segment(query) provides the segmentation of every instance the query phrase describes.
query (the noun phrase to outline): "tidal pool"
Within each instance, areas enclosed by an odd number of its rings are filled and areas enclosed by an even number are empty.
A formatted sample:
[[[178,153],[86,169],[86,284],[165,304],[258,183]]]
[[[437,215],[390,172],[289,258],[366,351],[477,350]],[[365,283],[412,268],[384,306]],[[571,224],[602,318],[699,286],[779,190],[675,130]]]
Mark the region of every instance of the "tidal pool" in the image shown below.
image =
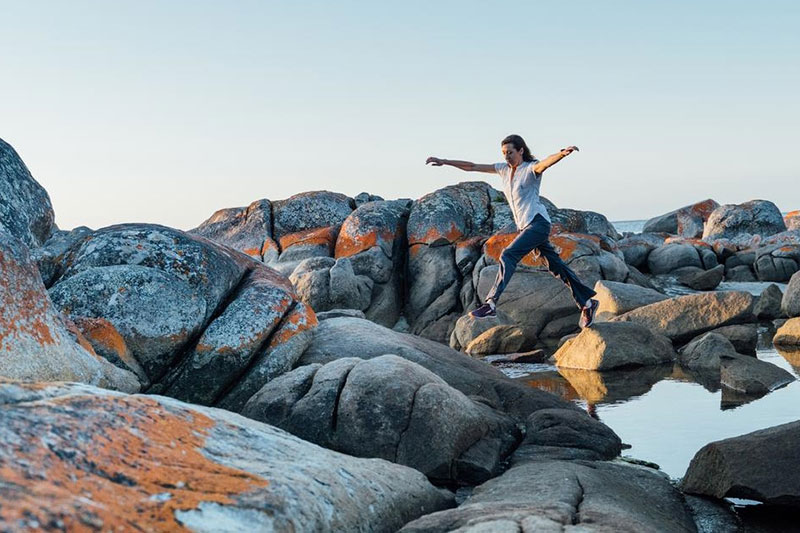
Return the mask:
[[[793,382],[760,398],[743,398],[701,383],[676,365],[645,367],[601,373],[587,370],[561,369],[545,364],[530,365],[510,364],[497,366],[508,375],[533,386],[556,394],[581,406],[616,432],[632,448],[622,451],[625,455],[655,463],[673,479],[682,478],[694,454],[707,443],[800,419],[800,381]],[[775,364],[800,378],[800,352],[782,352],[770,346],[762,346],[756,351],[759,359]]]

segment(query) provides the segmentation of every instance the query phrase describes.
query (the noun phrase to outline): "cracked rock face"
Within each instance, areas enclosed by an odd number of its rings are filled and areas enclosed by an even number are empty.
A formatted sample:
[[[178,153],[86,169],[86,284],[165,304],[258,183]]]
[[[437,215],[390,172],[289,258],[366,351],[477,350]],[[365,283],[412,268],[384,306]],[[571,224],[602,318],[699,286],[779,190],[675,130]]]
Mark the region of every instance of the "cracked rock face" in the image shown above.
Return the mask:
[[[644,226],[642,232],[645,233],[657,233],[661,232],[691,238],[698,238],[702,236],[705,222],[716,208],[720,207],[718,203],[712,199],[708,199],[697,203],[683,207],[665,214],[653,218],[647,221]]]
[[[50,299],[37,270],[23,243],[7,233],[0,231],[0,375],[15,379],[41,381],[75,381],[132,392],[139,391],[139,380],[131,373],[116,367],[94,353],[91,346],[83,347],[74,339],[57,308]]]
[[[54,213],[48,193],[32,176],[30,172],[15,150],[7,143],[0,138],[0,231],[5,231],[20,240],[31,250],[41,246],[51,235],[56,228],[54,220]]]
[[[63,254],[62,274],[49,290],[58,307],[87,331],[87,337],[106,354],[108,346],[115,346],[113,360],[125,354],[143,369],[149,384],[148,392],[163,394],[202,404],[224,403],[228,409],[240,408],[266,381],[290,369],[311,339],[306,331],[317,325],[313,311],[299,301],[287,279],[261,263],[233,250],[171,228],[145,224],[129,224],[109,227],[92,233],[74,244],[72,250]],[[99,330],[94,327],[99,319],[108,326]]]
[[[358,459],[320,448],[267,425],[222,410],[189,405],[170,398],[113,393],[85,385],[0,383],[0,409],[4,423],[0,427],[0,463],[3,471],[4,489],[0,495],[0,529],[17,531],[47,528],[71,530],[220,531],[395,531],[411,519],[452,506],[452,496],[433,487],[420,472],[378,459]]]
[[[416,364],[394,355],[383,355],[372,359],[343,358],[324,365],[304,366],[265,385],[248,403],[242,412],[246,416],[280,427],[304,439],[347,454],[362,457],[378,457],[416,468],[435,481],[471,483],[483,481],[499,473],[501,461],[521,438],[513,418],[468,398],[431,372]]]

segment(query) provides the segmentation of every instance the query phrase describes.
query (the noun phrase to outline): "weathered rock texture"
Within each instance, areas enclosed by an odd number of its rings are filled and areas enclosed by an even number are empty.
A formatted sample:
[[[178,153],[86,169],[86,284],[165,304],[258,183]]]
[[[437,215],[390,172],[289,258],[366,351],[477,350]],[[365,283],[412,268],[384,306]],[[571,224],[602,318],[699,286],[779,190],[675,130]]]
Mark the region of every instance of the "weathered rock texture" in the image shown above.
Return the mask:
[[[614,321],[635,322],[645,326],[669,338],[674,342],[687,341],[701,333],[726,325],[752,321],[754,298],[751,294],[744,292],[730,291],[701,293],[682,296],[640,307],[613,319]]]
[[[0,230],[0,376],[17,379],[39,381],[54,381],[59,380],[76,381],[131,392],[139,391],[140,384],[134,375],[116,367],[97,355],[89,344],[81,346],[70,332],[67,325],[50,298],[24,244],[6,232]]]
[[[458,482],[470,484],[484,481],[500,472],[500,463],[522,438],[513,418],[469,398],[423,367],[394,355],[385,355],[367,360],[352,358],[338,359],[323,366],[318,364],[301,367],[265,385],[247,404],[242,412],[246,416],[280,427],[308,441],[355,456],[381,458],[413,467],[440,482]]]
[[[621,367],[655,365],[673,361],[676,355],[669,339],[652,331],[647,327],[636,323],[614,322],[601,322],[583,330],[578,336],[567,341],[554,355],[556,366],[589,370],[608,370]]]
[[[713,211],[719,207],[718,203],[712,199],[709,199],[678,209],[651,219],[646,222],[643,228],[643,233],[656,233],[661,232],[691,238],[698,238],[702,235],[705,223]]]
[[[316,319],[312,310],[299,301],[288,280],[273,270],[243,254],[200,237],[162,226],[142,224],[129,224],[100,229],[75,242],[70,251],[60,254],[65,260],[49,292],[57,306],[86,330],[94,345],[103,345],[102,333],[112,336],[105,343],[116,347],[110,360],[133,371],[144,372],[149,391],[207,405],[224,404],[227,409],[238,409],[268,380],[290,369],[310,341],[309,329],[315,327]],[[99,331],[91,326],[99,320],[108,325]],[[109,350],[99,350],[109,356]]]
[[[451,506],[451,498],[431,485],[419,471],[379,460],[356,459],[308,444],[282,431],[225,411],[189,405],[164,397],[130,396],[72,384],[27,384],[0,383],[0,407],[3,423],[0,427],[0,460],[5,488],[0,495],[0,529],[11,531],[33,530],[162,531],[393,531],[419,516]]]
[[[707,219],[702,238],[708,242],[722,238],[741,238],[742,234],[758,235],[765,237],[785,231],[786,227],[779,209],[771,202],[763,200],[754,200],[738,205],[726,204],[715,209]]]
[[[679,491],[671,486],[667,477],[650,469],[608,462],[566,461],[545,461],[528,462],[512,468],[499,477],[479,486],[465,502],[457,508],[427,515],[405,526],[401,531],[434,533],[455,531],[474,532],[520,532],[595,531],[636,532],[651,531],[684,533],[696,531],[694,522]]]
[[[0,138],[0,231],[4,230],[21,241],[27,246],[32,249],[42,245],[50,236],[56,228],[54,220],[54,213],[49,196],[45,190],[32,176],[30,172],[15,150],[7,143]]]

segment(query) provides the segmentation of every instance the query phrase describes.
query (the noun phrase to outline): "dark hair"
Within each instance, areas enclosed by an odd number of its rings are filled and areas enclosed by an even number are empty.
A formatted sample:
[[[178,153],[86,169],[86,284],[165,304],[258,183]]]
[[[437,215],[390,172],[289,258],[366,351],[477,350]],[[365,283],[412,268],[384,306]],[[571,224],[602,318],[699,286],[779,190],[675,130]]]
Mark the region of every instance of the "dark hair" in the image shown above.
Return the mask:
[[[535,160],[535,158],[531,152],[531,151],[521,136],[514,134],[508,136],[501,141],[501,146],[508,144],[512,144],[516,150],[522,150],[523,154],[523,161],[527,162],[531,162]]]

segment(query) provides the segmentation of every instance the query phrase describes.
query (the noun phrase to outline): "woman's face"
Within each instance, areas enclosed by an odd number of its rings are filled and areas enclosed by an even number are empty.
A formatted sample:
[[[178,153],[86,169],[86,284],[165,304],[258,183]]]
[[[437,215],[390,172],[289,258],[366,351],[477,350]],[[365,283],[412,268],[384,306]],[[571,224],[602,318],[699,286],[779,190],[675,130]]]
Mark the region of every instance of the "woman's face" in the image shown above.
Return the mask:
[[[502,144],[502,152],[505,159],[508,164],[512,167],[516,167],[520,165],[523,160],[523,154],[522,150],[517,150],[512,143]]]

